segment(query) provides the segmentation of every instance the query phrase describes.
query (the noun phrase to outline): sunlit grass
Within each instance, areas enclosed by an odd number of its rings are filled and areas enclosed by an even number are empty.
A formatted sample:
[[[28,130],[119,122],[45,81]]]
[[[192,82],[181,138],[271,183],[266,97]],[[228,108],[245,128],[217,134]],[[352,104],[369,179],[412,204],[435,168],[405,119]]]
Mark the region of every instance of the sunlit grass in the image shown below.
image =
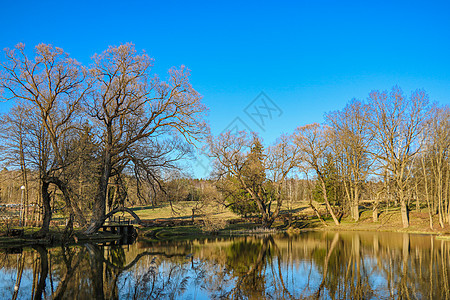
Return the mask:
[[[144,220],[161,219],[169,219],[176,218],[187,219],[192,217],[192,208],[195,208],[196,203],[191,201],[182,201],[171,204],[164,203],[155,207],[150,206],[146,206],[134,207],[132,209],[140,218]],[[202,218],[206,216],[210,217],[212,216],[217,218],[228,219],[238,218],[239,216],[230,210],[223,207],[219,205],[211,205],[195,211],[195,218],[199,217]]]

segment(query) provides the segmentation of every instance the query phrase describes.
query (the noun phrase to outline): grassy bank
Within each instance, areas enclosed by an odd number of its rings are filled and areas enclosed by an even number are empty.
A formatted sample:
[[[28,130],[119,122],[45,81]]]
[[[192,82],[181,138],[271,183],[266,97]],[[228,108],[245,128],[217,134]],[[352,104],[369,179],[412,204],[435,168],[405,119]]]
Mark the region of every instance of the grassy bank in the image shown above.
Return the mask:
[[[371,210],[361,211],[360,218],[357,222],[348,217],[343,217],[341,220],[340,225],[335,225],[332,219],[330,218],[325,219],[326,226],[316,220],[313,227],[317,230],[332,230],[355,231],[379,231],[394,232],[417,233],[427,234],[448,235],[450,234],[450,227],[448,223],[444,225],[443,229],[439,224],[438,216],[433,216],[433,229],[430,228],[429,217],[427,211],[410,211],[409,215],[410,219],[410,226],[407,228],[403,228],[401,216],[399,208],[391,208],[387,210],[384,210],[379,214],[377,223],[373,221]],[[293,224],[292,228],[298,228],[297,224]]]
[[[215,207],[206,207],[199,211],[195,211],[194,222],[192,222],[192,209],[195,203],[191,202],[180,202],[172,206],[167,204],[154,207],[149,206],[135,207],[131,209],[145,222],[146,226],[138,226],[139,238],[150,241],[159,240],[174,240],[197,239],[276,232],[298,233],[305,230],[331,230],[354,231],[377,231],[434,234],[445,238],[450,236],[450,227],[447,223],[442,229],[436,216],[433,217],[433,229],[430,228],[427,210],[410,211],[410,227],[406,229],[402,227],[400,208],[381,209],[377,223],[372,221],[372,209],[361,210],[360,221],[356,222],[343,215],[340,226],[335,225],[331,218],[327,218],[323,206],[320,210],[324,217],[325,225],[319,221],[311,209],[304,203],[298,203],[290,208],[291,218],[286,210],[282,212],[282,217],[273,224],[272,231],[261,230],[261,225],[248,220],[242,219],[237,215],[228,210]],[[30,227],[24,228],[24,237],[0,237],[0,247],[8,247],[20,245],[49,244],[61,242],[64,238],[62,234],[64,228],[52,226],[51,231],[51,239],[39,240],[33,239],[32,234],[39,229]],[[68,243],[93,242],[103,242],[120,239],[118,235],[101,232],[93,236],[85,236],[79,228],[74,231],[74,237]],[[122,218],[131,218],[128,213],[116,215]],[[183,221],[191,224],[186,225],[174,221]],[[158,224],[165,224],[159,227]],[[179,225],[174,226],[170,223]]]
[[[194,219],[207,217],[213,217],[222,219],[226,220],[236,218],[239,216],[232,212],[231,210],[216,206],[207,206],[200,209],[195,209],[196,202],[190,201],[180,201],[171,205],[167,203],[162,204],[155,206],[143,206],[130,208],[143,220],[160,219],[192,219],[192,210],[194,207]],[[124,216],[127,216],[126,212]]]
[[[361,211],[360,218],[357,222],[346,216],[342,217],[340,225],[335,225],[331,218],[327,218],[323,209],[325,225],[317,219],[311,209],[304,204],[298,204],[290,210],[293,212],[291,222],[287,216],[287,211],[283,211],[285,217],[275,222],[272,227],[275,231],[286,231],[290,233],[297,233],[306,230],[331,230],[354,231],[374,231],[397,232],[429,234],[439,235],[443,237],[450,235],[450,226],[446,223],[443,229],[439,224],[438,216],[433,216],[433,229],[430,228],[428,212],[425,210],[414,210],[410,211],[410,226],[403,229],[401,217],[400,208],[394,208],[384,209],[380,211],[377,222],[373,222],[371,209]],[[201,225],[149,228],[141,228],[139,235],[145,239],[189,239],[202,237],[238,235],[256,233],[260,225],[249,222],[234,224],[229,224],[212,234],[208,230],[204,230]],[[166,219],[186,219],[190,218],[188,207],[189,203],[187,203],[184,210],[179,210],[180,214],[177,216],[172,213],[168,207],[163,207],[153,208],[150,213],[147,208],[142,208],[142,216],[158,216],[158,219],[164,219],[160,216],[166,216]],[[201,220],[207,218],[223,219],[230,223],[240,217],[230,212],[215,213],[211,210],[202,215],[196,216],[196,220]],[[140,210],[134,211],[141,216]]]

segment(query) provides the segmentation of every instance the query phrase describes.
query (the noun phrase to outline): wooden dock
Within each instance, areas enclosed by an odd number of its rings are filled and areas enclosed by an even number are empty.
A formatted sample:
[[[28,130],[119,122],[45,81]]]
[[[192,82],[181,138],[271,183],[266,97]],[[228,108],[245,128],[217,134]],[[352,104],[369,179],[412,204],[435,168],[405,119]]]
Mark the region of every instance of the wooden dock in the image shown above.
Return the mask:
[[[103,232],[108,232],[116,234],[119,234],[123,236],[130,236],[135,235],[136,231],[133,225],[129,224],[107,224],[109,225],[104,225],[101,227]]]

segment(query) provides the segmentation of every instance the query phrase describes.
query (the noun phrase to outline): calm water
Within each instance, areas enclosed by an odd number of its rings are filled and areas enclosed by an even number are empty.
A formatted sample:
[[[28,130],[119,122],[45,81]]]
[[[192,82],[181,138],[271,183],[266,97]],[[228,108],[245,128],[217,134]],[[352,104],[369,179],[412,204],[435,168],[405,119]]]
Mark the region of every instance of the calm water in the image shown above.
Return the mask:
[[[199,241],[147,243],[139,242],[126,246],[104,246],[87,244],[83,246],[66,248],[58,247],[47,249],[41,247],[17,249],[15,253],[0,252],[0,299],[28,299],[32,298],[57,299],[264,299],[441,299],[449,299],[450,242],[437,240],[432,236],[385,233],[360,233],[310,232],[294,236],[280,235],[260,237],[245,237]]]

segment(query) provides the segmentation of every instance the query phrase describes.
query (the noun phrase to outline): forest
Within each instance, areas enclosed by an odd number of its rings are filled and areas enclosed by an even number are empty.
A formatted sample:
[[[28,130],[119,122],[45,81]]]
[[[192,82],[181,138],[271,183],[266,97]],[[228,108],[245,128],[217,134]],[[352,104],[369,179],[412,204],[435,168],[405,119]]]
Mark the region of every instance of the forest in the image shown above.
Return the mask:
[[[187,67],[171,68],[164,79],[153,73],[154,60],[131,44],[110,47],[100,54],[93,55],[90,66],[84,66],[61,49],[41,43],[34,48],[34,56],[30,56],[22,43],[12,49],[6,49],[0,63],[0,100],[14,102],[9,112],[1,116],[0,128],[0,203],[4,211],[8,204],[21,205],[20,224],[41,227],[34,236],[41,237],[48,235],[53,213],[64,214],[66,232],[72,232],[74,227],[82,228],[86,234],[96,233],[105,221],[108,213],[119,208],[182,201],[193,201],[192,217],[206,207],[224,207],[244,217],[256,217],[263,227],[269,228],[284,214],[292,212],[292,202],[305,202],[321,223],[330,218],[337,227],[344,216],[358,222],[362,210],[372,210],[373,222],[377,222],[382,208],[390,207],[399,208],[403,228],[410,226],[410,210],[427,211],[430,229],[450,225],[450,108],[433,101],[423,89],[406,94],[397,85],[386,91],[372,90],[364,100],[352,99],[341,110],[325,112],[324,123],[292,124],[295,129],[291,134],[284,134],[267,146],[257,132],[228,132],[212,136],[208,126],[207,108],[189,80],[190,73]],[[185,162],[195,161],[195,151],[200,148],[213,159],[213,171],[207,180],[188,177]]]

